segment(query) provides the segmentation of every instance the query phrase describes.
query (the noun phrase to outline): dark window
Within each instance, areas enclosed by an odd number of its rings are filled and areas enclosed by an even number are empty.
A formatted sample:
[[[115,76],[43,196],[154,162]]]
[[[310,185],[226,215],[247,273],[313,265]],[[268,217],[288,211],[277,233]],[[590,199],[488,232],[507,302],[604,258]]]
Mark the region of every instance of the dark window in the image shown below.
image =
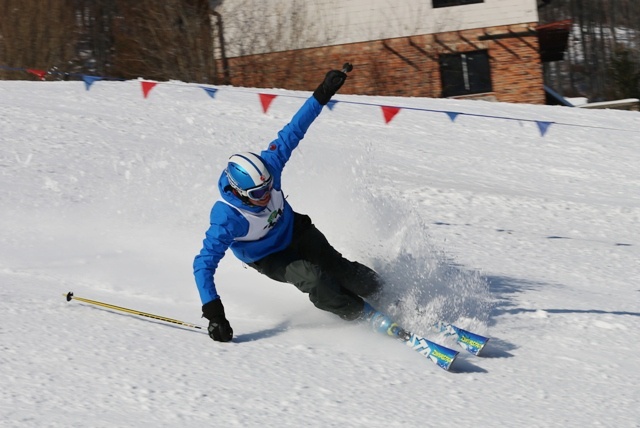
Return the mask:
[[[485,1],[483,0],[433,0],[433,8],[438,8],[454,6],[462,5],[479,3],[483,3]]]
[[[442,96],[447,97],[488,92],[492,92],[491,71],[488,50],[481,50],[479,51],[440,55],[439,60],[442,85]]]

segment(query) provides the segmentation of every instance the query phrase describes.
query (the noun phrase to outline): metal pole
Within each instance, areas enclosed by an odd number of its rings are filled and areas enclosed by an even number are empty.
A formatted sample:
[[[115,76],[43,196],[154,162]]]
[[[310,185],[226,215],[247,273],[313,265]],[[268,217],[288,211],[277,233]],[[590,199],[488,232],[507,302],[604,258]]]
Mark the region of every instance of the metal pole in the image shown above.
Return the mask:
[[[204,328],[198,325],[197,325],[174,319],[162,316],[131,309],[118,306],[98,301],[75,296],[72,292],[65,294],[67,301],[76,300],[86,303],[110,309],[131,314],[171,323],[180,325],[186,327],[198,329]]]

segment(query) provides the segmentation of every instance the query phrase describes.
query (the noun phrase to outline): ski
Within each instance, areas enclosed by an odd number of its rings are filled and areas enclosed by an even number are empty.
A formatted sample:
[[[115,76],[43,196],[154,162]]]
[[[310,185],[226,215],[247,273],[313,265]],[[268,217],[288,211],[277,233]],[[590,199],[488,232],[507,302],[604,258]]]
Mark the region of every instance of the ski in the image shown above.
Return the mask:
[[[489,340],[489,338],[469,331],[448,323],[440,322],[434,326],[437,331],[445,333],[445,336],[456,336],[458,345],[470,353],[474,355],[478,356]]]
[[[423,337],[421,337],[413,333],[405,332],[409,334],[409,339],[403,339],[405,344],[414,350],[430,360],[437,365],[447,371],[448,371],[459,353],[456,351],[431,341]]]
[[[442,321],[438,321],[429,328],[436,333],[444,333],[445,338],[454,336],[456,339],[456,343],[466,351],[475,356],[478,356],[488,342],[489,338],[459,327],[453,324]],[[421,315],[424,315],[425,309],[418,306],[414,309]],[[397,306],[401,306],[402,302],[398,300],[395,305]]]
[[[405,330],[392,320],[385,314],[374,309],[370,306],[365,308],[367,321],[374,331],[400,340],[412,349],[428,359],[444,370],[448,371],[451,367],[459,353],[459,352],[438,344],[425,338]]]

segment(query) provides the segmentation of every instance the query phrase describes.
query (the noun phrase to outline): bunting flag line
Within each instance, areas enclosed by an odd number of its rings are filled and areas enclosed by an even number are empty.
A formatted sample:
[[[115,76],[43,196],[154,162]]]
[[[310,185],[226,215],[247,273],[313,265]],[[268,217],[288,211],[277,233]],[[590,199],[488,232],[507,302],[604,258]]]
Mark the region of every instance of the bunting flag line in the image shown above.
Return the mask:
[[[490,119],[497,119],[513,121],[535,123],[541,137],[545,137],[549,130],[551,125],[593,129],[598,129],[639,134],[640,130],[636,129],[627,129],[561,122],[490,115],[484,114],[459,112],[415,107],[380,105],[380,104],[338,100],[330,100],[327,106],[332,111],[338,102],[348,104],[368,106],[381,108],[385,122],[388,125],[401,110],[411,110],[423,112],[442,113],[446,114],[451,122],[455,122],[459,116],[465,116]],[[64,81],[70,78],[82,79],[88,92],[92,85],[98,80],[117,81],[126,81],[125,79],[111,77],[87,75],[79,73],[62,72],[55,68],[50,71],[32,68],[18,68],[0,65],[0,71],[20,71],[29,73],[44,81],[47,76],[63,76]],[[257,93],[264,113],[267,113],[274,99],[279,96],[291,98],[306,99],[306,96],[288,95],[280,95]],[[163,85],[186,86],[198,87],[204,90],[214,100],[219,89],[195,84],[162,82]],[[148,98],[150,91],[161,82],[145,80],[140,80],[144,99]],[[232,92],[235,88],[226,88]]]
[[[259,97],[261,105],[262,105],[263,111],[266,114],[270,106],[273,101],[277,96],[278,95],[258,93]]]
[[[26,71],[26,69],[20,68],[10,67],[8,66],[0,65],[0,69],[8,71]]]

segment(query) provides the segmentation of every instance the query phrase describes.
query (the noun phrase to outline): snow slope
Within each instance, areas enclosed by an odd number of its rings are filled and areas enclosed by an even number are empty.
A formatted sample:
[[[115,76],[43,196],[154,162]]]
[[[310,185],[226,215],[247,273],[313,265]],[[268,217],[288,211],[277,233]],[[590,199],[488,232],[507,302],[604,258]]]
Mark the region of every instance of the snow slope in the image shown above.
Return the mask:
[[[261,91],[280,95],[263,115],[256,90],[221,87],[213,99],[196,86],[177,83],[158,85],[144,100],[138,82],[98,82],[87,91],[81,82],[0,82],[0,412],[2,427],[301,427],[517,426],[522,427],[640,427],[640,117],[639,113],[447,100],[340,96],[334,110],[324,109],[284,171],[284,188],[294,209],[309,214],[340,252],[375,267],[390,283],[380,305],[394,315],[405,327],[455,348],[451,340],[429,332],[430,324],[440,318],[492,337],[483,358],[461,353],[456,369],[447,373],[400,344],[318,310],[292,286],[271,282],[228,255],[221,264],[216,280],[237,338],[230,344],[213,343],[204,332],[63,299],[68,290],[79,296],[204,325],[190,266],[207,228],[209,209],[217,197],[215,182],[229,155],[238,151],[263,149],[310,94],[277,90]],[[404,109],[386,125],[379,107],[357,103],[376,104],[524,119],[523,121],[460,114],[453,122],[441,112]],[[543,137],[533,120],[555,122]]]

